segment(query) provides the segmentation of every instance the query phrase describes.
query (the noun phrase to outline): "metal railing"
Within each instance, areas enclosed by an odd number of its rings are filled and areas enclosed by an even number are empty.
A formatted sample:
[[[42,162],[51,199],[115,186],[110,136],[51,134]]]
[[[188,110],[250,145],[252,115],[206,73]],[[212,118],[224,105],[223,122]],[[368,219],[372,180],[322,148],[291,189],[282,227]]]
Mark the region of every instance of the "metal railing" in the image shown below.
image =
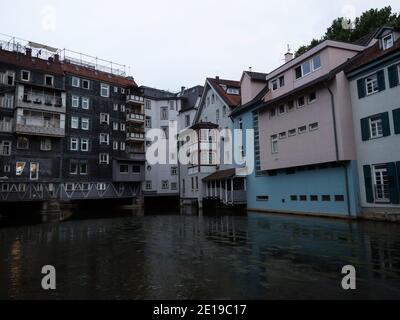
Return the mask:
[[[145,138],[145,134],[143,133],[135,133],[131,132],[133,133],[127,133],[127,139],[130,140],[128,139],[139,140],[144,140]]]
[[[145,115],[144,114],[134,113],[131,113],[127,114],[127,121],[132,120],[134,120],[144,122],[145,118]]]

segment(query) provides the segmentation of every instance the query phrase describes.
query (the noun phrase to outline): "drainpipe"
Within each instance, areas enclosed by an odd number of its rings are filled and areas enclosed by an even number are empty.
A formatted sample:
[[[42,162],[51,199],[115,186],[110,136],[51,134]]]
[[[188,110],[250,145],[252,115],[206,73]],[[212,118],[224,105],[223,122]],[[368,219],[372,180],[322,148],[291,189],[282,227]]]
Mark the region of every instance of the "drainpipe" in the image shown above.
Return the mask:
[[[331,99],[332,116],[333,120],[334,133],[335,145],[336,160],[338,163],[339,159],[339,155],[338,140],[337,135],[336,118],[335,105],[335,101],[333,93],[331,89],[330,88],[328,83],[326,83],[326,88],[328,89]],[[346,194],[347,202],[347,211],[349,216],[351,216],[350,202],[348,180],[349,182],[348,174],[346,166],[343,166],[345,173]]]

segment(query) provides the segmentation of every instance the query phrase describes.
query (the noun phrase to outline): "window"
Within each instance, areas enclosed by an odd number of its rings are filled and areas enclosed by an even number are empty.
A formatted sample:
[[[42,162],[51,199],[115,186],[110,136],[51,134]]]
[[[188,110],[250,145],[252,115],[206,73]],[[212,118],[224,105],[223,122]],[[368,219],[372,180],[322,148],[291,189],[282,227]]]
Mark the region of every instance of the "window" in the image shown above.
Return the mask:
[[[382,46],[383,50],[389,49],[390,48],[394,45],[393,34],[391,34],[393,33],[389,34],[382,38]]]
[[[316,101],[316,92],[311,92],[308,96],[308,103],[310,104]]]
[[[45,75],[45,85],[48,86],[53,86],[54,84],[54,77],[50,75]]]
[[[88,80],[82,80],[82,86],[83,88],[88,90],[89,88],[90,90],[90,81]]]
[[[327,202],[331,201],[331,199],[330,195],[322,195],[322,201]]]
[[[82,109],[88,110],[89,108],[89,98],[82,98]]]
[[[370,134],[371,138],[378,138],[383,137],[383,131],[382,118],[380,117],[371,117],[370,120]]]
[[[80,79],[76,77],[72,77],[72,86],[75,87],[80,87]]]
[[[161,107],[161,112],[160,119],[163,120],[168,120],[168,108],[166,107]]]
[[[389,179],[386,165],[377,165],[373,166],[373,176],[374,188],[375,200],[378,202],[390,202],[389,185]]]
[[[90,120],[89,118],[81,118],[81,129],[84,130],[89,130],[89,126]]]
[[[120,131],[125,131],[126,129],[126,125],[123,123],[121,123],[120,126]]]
[[[276,109],[274,108],[273,107],[270,111],[270,118],[275,117],[276,113]]]
[[[285,139],[286,139],[287,135],[286,132],[283,132],[279,134],[279,138],[280,140]]]
[[[174,101],[170,101],[170,110],[174,110],[175,109],[174,105]]]
[[[52,140],[49,138],[42,138],[41,140],[40,149],[43,151],[51,151],[52,149]]]
[[[216,111],[216,121],[218,124],[220,116],[220,112],[218,108]]]
[[[304,107],[305,103],[305,99],[304,96],[302,96],[297,99],[297,104],[298,108]]]
[[[121,94],[125,94],[125,89],[123,88],[121,88]]]
[[[29,141],[27,137],[18,137],[17,142],[17,149],[20,149],[25,150],[29,149]]]
[[[291,195],[290,199],[291,197],[291,201],[297,201],[298,199],[297,195]]]
[[[285,85],[285,80],[284,76],[280,76],[282,77],[279,77],[279,86],[282,87]]]
[[[31,162],[30,165],[30,180],[38,180],[39,178],[39,163],[37,162]]]
[[[177,183],[176,182],[172,182],[171,185],[171,190],[177,190]]]
[[[307,196],[305,195],[300,195],[299,198],[300,201],[307,201]]]
[[[100,144],[104,144],[109,145],[109,134],[105,133],[100,133]]]
[[[118,93],[118,87],[114,87],[114,93]]]
[[[70,150],[72,151],[76,151],[78,150],[78,146],[79,140],[78,138],[71,138],[70,141]]]
[[[289,101],[288,104],[288,112],[292,112],[294,109],[294,102],[293,101]]]
[[[126,110],[126,109],[125,105],[121,104],[123,105],[120,105],[121,112],[125,112]]]
[[[119,170],[121,174],[128,174],[129,172],[129,166],[126,164],[122,164],[119,166]]]
[[[163,180],[161,183],[161,188],[164,190],[169,189],[169,181],[167,180]]]
[[[21,73],[21,80],[24,81],[30,81],[30,71],[22,70]]]
[[[121,151],[125,151],[126,147],[126,146],[125,142],[120,142],[120,149]]]
[[[303,126],[298,128],[298,133],[301,134],[305,133],[307,130],[307,126]]]
[[[107,184],[105,183],[97,183],[96,188],[98,191],[105,191],[107,188]]]
[[[228,88],[227,91],[228,94],[237,95],[239,95],[240,92],[239,89],[235,88]]]
[[[288,136],[291,137],[296,135],[296,129],[292,129],[288,131]]]
[[[279,111],[279,115],[281,115],[285,113],[286,111],[285,105],[280,105],[278,109]]]
[[[269,201],[269,196],[257,196],[256,199],[256,201]]]
[[[172,176],[176,176],[177,174],[177,167],[171,167],[171,174]]]
[[[145,123],[146,128],[151,128],[151,117],[146,116]]]
[[[165,139],[168,139],[168,127],[167,126],[163,126],[159,128],[162,130],[163,130],[165,137]]]
[[[72,96],[72,107],[77,108],[79,107],[79,97],[77,96]]]
[[[115,103],[113,105],[113,109],[114,111],[118,111],[119,109],[119,105]]]
[[[9,164],[5,164],[7,165],[4,165],[3,169],[4,173],[10,173],[11,171],[11,166]]]
[[[88,150],[89,152],[89,140],[87,139],[81,139],[81,151],[87,152]]]
[[[71,119],[71,128],[74,129],[78,129],[79,127],[79,117],[76,117],[72,116]]]
[[[305,62],[301,65],[295,68],[295,75],[296,79],[302,78],[303,77],[321,68],[321,61],[320,56],[316,56],[312,58],[312,59]]]
[[[100,153],[99,156],[99,163],[102,164],[107,164],[108,166],[109,162],[109,154],[107,153]]]
[[[311,195],[310,197],[310,201],[314,202],[318,201],[318,196],[316,195]]]
[[[366,89],[367,95],[370,95],[375,93],[379,91],[378,79],[377,74],[375,74],[366,78],[365,82],[366,84]]]
[[[151,110],[151,100],[145,100],[145,109],[150,110]]]
[[[309,125],[309,131],[313,131],[318,130],[319,126],[318,122],[314,123],[313,123]]]
[[[83,162],[84,163],[80,163],[79,166],[79,173],[83,175],[86,175],[88,172],[87,163]]]
[[[277,90],[278,88],[278,79],[274,79],[273,81],[272,79],[272,90]]]
[[[70,164],[70,174],[73,175],[77,175],[78,173],[78,166],[77,162],[73,161]]]
[[[118,150],[119,145],[118,141],[115,141],[114,139],[113,144],[113,150]]]
[[[272,137],[271,135],[271,150],[272,154],[274,154],[278,153],[278,137],[277,135],[273,135]]]
[[[113,130],[117,131],[119,129],[119,125],[118,122],[113,122]]]
[[[145,189],[147,190],[151,190],[152,188],[152,181],[148,180],[145,182]]]
[[[103,84],[102,82],[100,90],[100,95],[103,97],[109,97],[110,86],[106,84]]]
[[[107,125],[109,124],[109,120],[110,120],[109,114],[105,113],[100,113],[100,124],[107,124]]]
[[[189,127],[190,125],[190,115],[186,115],[185,118],[185,127]]]
[[[141,172],[141,167],[137,165],[133,165],[132,168],[132,173],[136,174],[140,174]]]
[[[335,202],[344,202],[344,195],[335,195]]]

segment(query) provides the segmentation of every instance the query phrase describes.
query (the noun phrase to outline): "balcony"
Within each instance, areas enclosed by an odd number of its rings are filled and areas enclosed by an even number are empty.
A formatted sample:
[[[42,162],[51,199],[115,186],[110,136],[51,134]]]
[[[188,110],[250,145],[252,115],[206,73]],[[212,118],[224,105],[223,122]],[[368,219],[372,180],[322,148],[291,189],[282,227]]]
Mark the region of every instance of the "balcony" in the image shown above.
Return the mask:
[[[17,107],[28,108],[38,110],[53,112],[65,113],[66,110],[65,105],[65,93],[52,93],[48,91],[44,90],[30,89],[19,85],[17,95]]]
[[[143,133],[128,132],[127,135],[127,141],[135,141],[144,142],[145,138],[145,134]]]
[[[128,95],[127,98],[127,103],[133,103],[140,104],[144,105],[144,98],[140,96],[132,95]]]
[[[129,159],[133,161],[144,162],[146,161],[146,154],[144,152],[138,153],[140,152],[131,152],[133,153],[128,153],[128,155]]]
[[[8,121],[0,121],[0,132],[12,132],[12,122]]]
[[[144,123],[145,119],[145,115],[144,114],[134,113],[129,113],[131,114],[127,114],[127,121],[129,122]]]
[[[19,114],[17,115],[16,130],[17,133],[24,134],[57,137],[61,137],[65,136],[65,115],[53,114],[44,113],[25,110],[19,110]],[[21,116],[21,111],[24,113]]]

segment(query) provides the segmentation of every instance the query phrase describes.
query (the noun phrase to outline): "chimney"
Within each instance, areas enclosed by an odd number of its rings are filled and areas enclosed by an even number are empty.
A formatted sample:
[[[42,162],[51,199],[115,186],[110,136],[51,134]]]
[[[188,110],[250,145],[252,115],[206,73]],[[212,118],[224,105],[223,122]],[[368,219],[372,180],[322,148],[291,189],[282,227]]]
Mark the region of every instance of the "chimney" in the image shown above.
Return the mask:
[[[32,49],[30,48],[26,48],[26,56],[31,57],[32,55]]]
[[[55,54],[54,56],[54,60],[56,63],[60,62],[60,58],[59,54]]]
[[[294,57],[293,53],[291,53],[290,47],[288,43],[287,50],[288,50],[284,57],[285,57],[285,63],[286,63],[292,60]]]
[[[49,62],[53,63],[54,62],[54,58],[53,57],[49,57],[48,60]]]
[[[184,92],[186,88],[183,86],[181,88],[181,93],[183,93]]]
[[[218,80],[219,80],[219,76],[216,76],[215,79]]]

